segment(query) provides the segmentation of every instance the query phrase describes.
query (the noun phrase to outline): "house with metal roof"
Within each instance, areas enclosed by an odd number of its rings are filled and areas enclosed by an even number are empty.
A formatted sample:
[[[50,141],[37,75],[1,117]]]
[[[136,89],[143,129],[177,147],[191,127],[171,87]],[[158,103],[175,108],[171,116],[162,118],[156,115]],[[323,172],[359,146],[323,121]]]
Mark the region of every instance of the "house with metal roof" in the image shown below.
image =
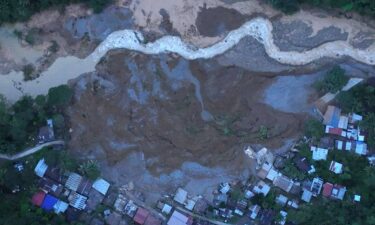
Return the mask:
[[[341,200],[343,200],[345,194],[347,189],[345,189],[347,188],[340,185],[334,184],[333,184],[326,182],[323,186],[323,196],[329,198]]]
[[[68,189],[73,191],[77,191],[80,185],[82,180],[83,180],[83,177],[80,175],[76,173],[70,173],[68,178],[65,184],[65,185]]]
[[[133,219],[136,225],[137,224],[141,225],[145,224],[146,220],[149,215],[149,213],[146,209],[142,208],[138,208],[138,209]]]
[[[64,213],[68,208],[68,204],[65,202],[60,200],[59,199],[53,207],[54,212],[57,214]]]
[[[100,178],[96,180],[95,180],[92,186],[92,188],[93,188],[97,191],[103,195],[106,195],[109,189],[110,185],[110,183],[105,180],[101,178]]]
[[[257,184],[258,185],[254,186],[253,191],[254,193],[259,194],[263,194],[265,196],[268,194],[271,188],[269,185],[264,182],[265,181],[260,180]]]
[[[193,221],[191,217],[185,215],[175,210],[172,214],[172,215],[167,223],[167,225],[192,225]]]
[[[33,204],[40,207],[43,203],[44,199],[46,195],[46,193],[42,191],[38,191],[40,192],[35,193],[32,198],[32,204]]]
[[[339,163],[335,161],[331,161],[330,165],[329,170],[337,174],[341,174],[343,171],[343,164]]]
[[[341,113],[341,109],[337,107],[330,105],[329,105],[324,115],[323,124],[326,125],[336,128],[338,128]]]
[[[34,172],[35,172],[37,176],[41,177],[45,177],[44,176],[48,168],[48,166],[45,162],[45,161],[44,157],[43,159],[39,160],[34,170]]]
[[[80,194],[76,192],[72,192],[69,196],[68,198],[69,202],[69,205],[76,209],[81,210],[85,209],[86,207],[86,205],[87,197]]]
[[[326,160],[327,158],[328,153],[328,149],[319,148],[314,146],[311,146],[310,150],[312,151],[312,159],[316,161],[322,160]]]
[[[188,195],[187,191],[181,188],[178,188],[176,193],[174,197],[174,201],[178,202],[179,203],[184,205],[187,199],[187,195]]]
[[[309,203],[311,200],[312,196],[312,192],[308,190],[304,189],[302,195],[301,199],[306,202]]]
[[[44,199],[43,204],[42,202],[41,208],[48,212],[52,211],[53,210],[55,209],[53,208],[55,204],[59,201],[56,197],[47,194]]]
[[[284,206],[285,206],[288,201],[288,198],[285,196],[281,194],[279,194],[276,198],[276,203],[283,207]]]
[[[289,178],[283,175],[281,175],[277,177],[276,178],[273,183],[276,187],[278,187],[283,190],[287,192],[290,192],[291,188],[292,190],[293,184],[294,182]]]
[[[320,194],[321,191],[323,186],[323,180],[321,178],[315,177],[317,178],[314,178],[311,185],[310,190],[315,197]]]
[[[256,219],[257,215],[258,215],[260,210],[261,210],[261,207],[259,205],[255,204],[256,205],[251,205],[253,206],[249,207],[249,214],[248,214],[251,219]]]

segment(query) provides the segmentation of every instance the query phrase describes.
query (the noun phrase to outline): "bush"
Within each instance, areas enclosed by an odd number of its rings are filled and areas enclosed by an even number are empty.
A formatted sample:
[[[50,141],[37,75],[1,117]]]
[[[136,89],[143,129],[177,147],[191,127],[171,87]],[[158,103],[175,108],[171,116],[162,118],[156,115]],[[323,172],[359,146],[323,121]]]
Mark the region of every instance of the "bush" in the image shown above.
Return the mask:
[[[307,121],[305,125],[305,135],[310,138],[312,138],[316,140],[320,140],[324,135],[324,128],[323,124],[319,121],[315,119],[311,119]]]
[[[316,89],[321,92],[328,92],[335,93],[339,91],[345,86],[349,79],[345,74],[345,71],[338,66],[335,66],[327,73],[324,79],[317,82],[315,84]]]
[[[90,179],[93,180],[97,179],[100,175],[100,171],[98,167],[97,162],[92,160],[90,160],[84,163],[79,166],[79,170],[82,175],[86,176]]]
[[[270,3],[276,8],[287,14],[290,14],[295,12],[299,10],[299,4],[297,0],[269,0]]]
[[[73,90],[67,85],[60,85],[60,86],[49,89],[47,101],[48,105],[52,106],[56,106],[59,107],[67,105],[71,100],[73,96]]]
[[[27,81],[35,79],[33,78],[33,74],[35,70],[35,68],[32,64],[28,64],[24,66],[22,70],[23,72],[24,77],[24,81]]]

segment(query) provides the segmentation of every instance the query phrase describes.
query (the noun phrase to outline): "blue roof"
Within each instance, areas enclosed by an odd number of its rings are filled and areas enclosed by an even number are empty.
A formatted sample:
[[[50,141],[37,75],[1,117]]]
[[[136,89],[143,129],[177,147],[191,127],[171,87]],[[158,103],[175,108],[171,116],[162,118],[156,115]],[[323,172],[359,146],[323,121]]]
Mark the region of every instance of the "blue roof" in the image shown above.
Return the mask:
[[[339,122],[341,113],[341,110],[338,108],[334,108],[334,109],[331,120],[329,121],[329,125],[333,127],[338,127]]]
[[[58,202],[58,199],[50,195],[46,195],[46,196],[42,204],[41,208],[47,211],[51,211],[53,210],[53,206]]]

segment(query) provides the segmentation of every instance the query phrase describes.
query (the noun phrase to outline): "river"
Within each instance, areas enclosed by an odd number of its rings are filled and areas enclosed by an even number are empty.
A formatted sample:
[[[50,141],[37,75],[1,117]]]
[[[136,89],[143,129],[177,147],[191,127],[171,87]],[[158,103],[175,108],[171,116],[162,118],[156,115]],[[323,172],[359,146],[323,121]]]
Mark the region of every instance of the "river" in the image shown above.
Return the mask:
[[[165,36],[153,42],[145,43],[145,39],[140,32],[132,30],[122,30],[113,32],[86,58],[82,59],[72,56],[58,58],[51,66],[36,79],[28,82],[23,81],[23,76],[22,72],[12,72],[6,75],[0,75],[0,94],[4,95],[9,101],[14,102],[25,94],[33,96],[47,93],[49,88],[66,83],[84,73],[94,71],[96,65],[103,56],[109,51],[115,49],[124,49],[141,52],[145,54],[176,53],[185,58],[191,60],[201,58],[209,59],[223,53],[235,46],[241,39],[247,36],[251,36],[263,45],[269,57],[281,63],[291,65],[305,65],[323,57],[338,58],[346,56],[350,57],[359,62],[369,65],[375,65],[375,44],[364,50],[356,49],[344,41],[337,41],[329,42],[307,51],[301,52],[291,51],[285,52],[280,50],[274,43],[272,33],[273,28],[271,22],[264,18],[258,17],[247,22],[237,29],[232,31],[223,39],[217,43],[206,48],[197,48],[182,41],[179,37],[173,36]]]

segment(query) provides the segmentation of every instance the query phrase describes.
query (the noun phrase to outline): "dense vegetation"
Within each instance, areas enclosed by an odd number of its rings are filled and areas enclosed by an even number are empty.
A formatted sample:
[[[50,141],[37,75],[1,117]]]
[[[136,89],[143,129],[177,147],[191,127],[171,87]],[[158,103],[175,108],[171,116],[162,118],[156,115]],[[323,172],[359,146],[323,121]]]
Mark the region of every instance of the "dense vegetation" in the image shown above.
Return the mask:
[[[58,131],[64,127],[64,118],[61,114],[64,108],[70,101],[72,97],[72,91],[68,86],[64,85],[56,88],[51,88],[47,96],[40,95],[35,98],[28,96],[23,97],[13,105],[9,107],[4,99],[5,98],[0,98],[0,152],[7,153],[11,153],[21,151],[26,147],[35,144],[35,139],[37,135],[39,128],[46,125],[46,119],[51,117],[54,121],[56,130]]]
[[[112,0],[0,0],[0,24],[6,22],[12,22],[25,21],[31,17],[32,15],[36,13],[54,6],[63,7],[69,4],[74,3],[83,3],[91,8],[97,13],[104,9]]]
[[[323,8],[339,8],[345,12],[349,12],[354,11],[358,13],[375,17],[375,0],[268,0],[274,7],[279,9],[286,13],[292,13],[297,11],[302,4],[307,4]]]
[[[339,91],[345,86],[349,79],[345,74],[345,71],[341,68],[339,66],[335,66],[330,70],[327,73],[324,78],[324,79],[317,81],[314,85],[317,90],[322,93],[331,92],[331,93],[335,93]]]

